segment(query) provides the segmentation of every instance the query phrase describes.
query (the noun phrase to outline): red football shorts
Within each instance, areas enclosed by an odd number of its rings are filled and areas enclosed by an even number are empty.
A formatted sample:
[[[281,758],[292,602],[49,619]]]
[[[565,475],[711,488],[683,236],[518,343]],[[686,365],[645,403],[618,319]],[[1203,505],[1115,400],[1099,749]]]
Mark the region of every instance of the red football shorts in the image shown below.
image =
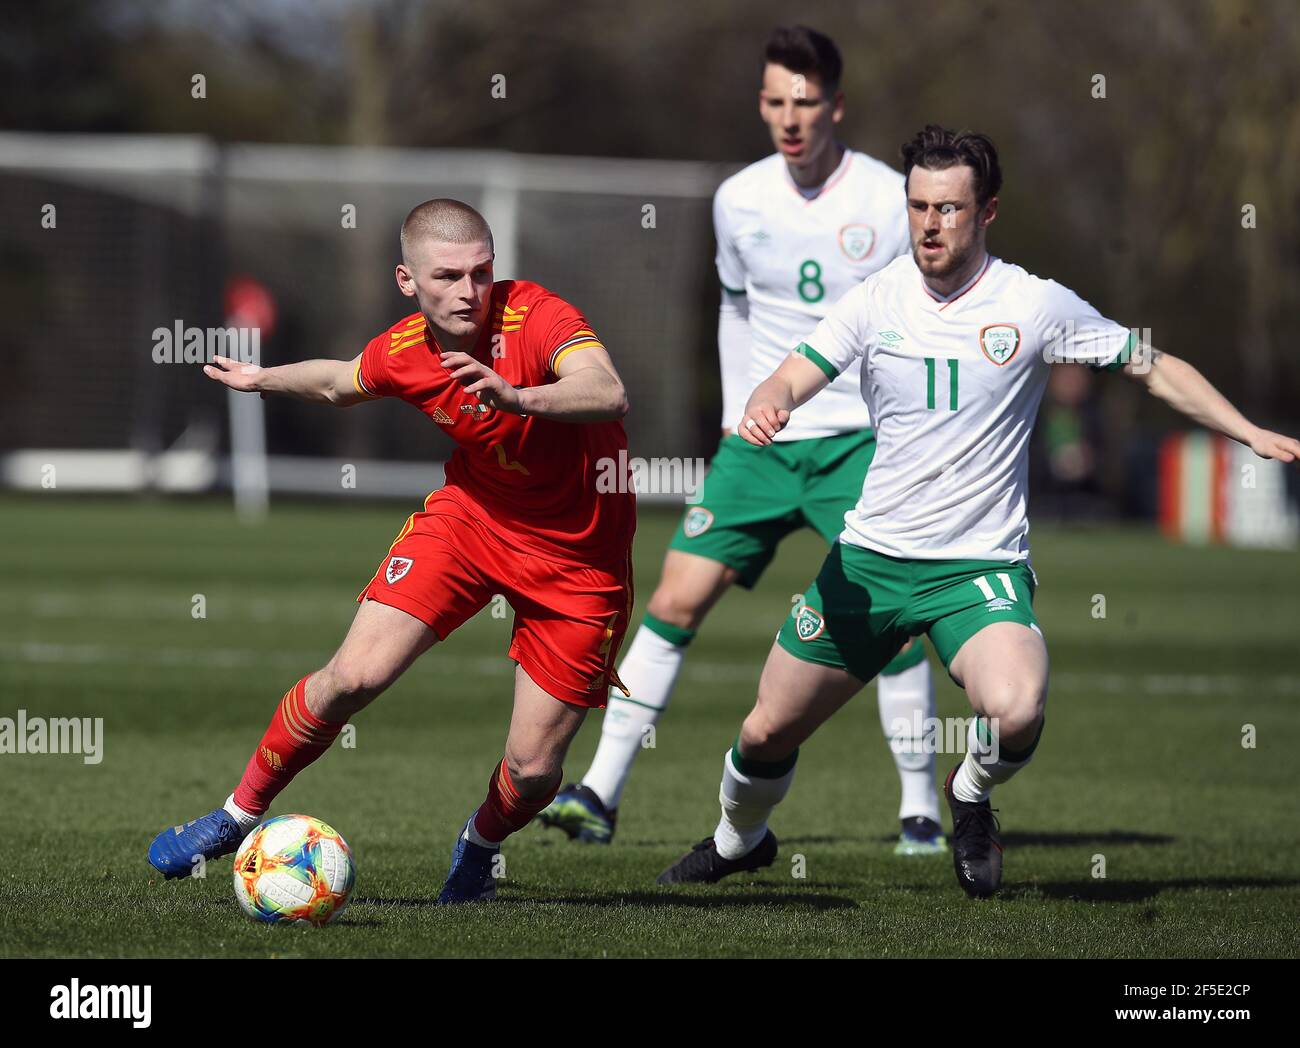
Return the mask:
[[[411,515],[358,602],[369,599],[400,609],[426,623],[442,641],[500,593],[515,611],[508,657],[517,662],[538,686],[561,701],[588,708],[604,708],[609,686],[623,687],[613,669],[634,605],[630,554],[621,565],[600,568],[553,562],[508,547],[455,499],[436,492],[425,502],[425,510]]]

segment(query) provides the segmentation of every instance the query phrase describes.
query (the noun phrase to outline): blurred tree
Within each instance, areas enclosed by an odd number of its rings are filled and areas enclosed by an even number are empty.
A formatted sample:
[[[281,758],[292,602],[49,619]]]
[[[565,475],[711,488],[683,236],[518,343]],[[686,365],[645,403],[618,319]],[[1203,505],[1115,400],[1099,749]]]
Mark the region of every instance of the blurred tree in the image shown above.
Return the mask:
[[[798,13],[778,0],[713,0],[638,6],[568,0],[518,0],[509,4],[351,0],[148,4],[50,0],[11,9],[0,44],[0,125],[23,129],[206,133],[221,139],[509,149],[534,152],[750,161],[770,148],[755,111],[762,42],[774,24],[805,17],[836,38],[844,52],[849,106],[842,137],[856,147],[896,164],[899,143],[927,121],[974,127],[991,134],[1002,152],[1007,181],[993,247],[1031,270],[1068,283],[1110,316],[1152,331],[1153,342],[1194,360],[1248,410],[1278,423],[1296,418],[1300,360],[1286,340],[1300,321],[1300,10],[1293,0],[1104,0],[1084,5],[1065,0],[922,0],[824,3]],[[1112,439],[1123,444],[1141,419],[1172,421],[1122,383],[1109,383],[1103,397]],[[208,99],[191,99],[190,77],[207,75]],[[1245,204],[1255,206],[1256,229],[1241,226]],[[370,253],[358,237],[359,266]]]

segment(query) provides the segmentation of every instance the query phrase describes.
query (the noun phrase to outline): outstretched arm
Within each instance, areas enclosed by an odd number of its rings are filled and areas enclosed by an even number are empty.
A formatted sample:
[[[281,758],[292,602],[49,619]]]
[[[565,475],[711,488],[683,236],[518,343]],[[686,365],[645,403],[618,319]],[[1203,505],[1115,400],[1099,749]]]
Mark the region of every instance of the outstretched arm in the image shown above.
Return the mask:
[[[314,359],[286,365],[266,368],[216,355],[213,364],[203,366],[203,371],[209,377],[237,391],[260,393],[263,397],[271,393],[286,394],[310,401],[347,406],[369,399],[356,389],[352,379],[361,357],[348,361],[328,359]]]
[[[1199,424],[1224,434],[1249,447],[1259,456],[1289,462],[1300,460],[1300,441],[1260,428],[1249,421],[1192,365],[1170,354],[1152,349],[1148,360],[1141,361],[1143,368],[1129,362],[1123,369],[1124,374],[1145,385],[1150,393]]]
[[[775,372],[756,387],[750,397],[739,425],[738,434],[749,443],[760,446],[770,445],[776,433],[785,427],[793,410],[810,399],[830,382],[828,375],[818,364],[798,353],[791,353],[779,366]]]

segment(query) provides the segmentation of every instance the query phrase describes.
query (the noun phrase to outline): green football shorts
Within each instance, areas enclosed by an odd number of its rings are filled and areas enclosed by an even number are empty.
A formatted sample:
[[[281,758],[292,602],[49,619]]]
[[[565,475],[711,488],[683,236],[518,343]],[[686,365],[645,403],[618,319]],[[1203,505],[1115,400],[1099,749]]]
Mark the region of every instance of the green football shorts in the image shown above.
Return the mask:
[[[734,434],[723,438],[713,459],[696,505],[688,507],[668,548],[707,557],[737,570],[739,585],[752,589],[774,556],[779,542],[793,531],[809,526],[821,534],[828,544],[834,543],[844,526],[844,515],[857,503],[876,444],[873,431],[867,429],[837,435],[756,447]]]
[[[946,668],[963,643],[985,626],[999,622],[1016,622],[1040,631],[1031,606],[1036,580],[1028,564],[969,560],[904,560],[838,541],[832,548],[802,604],[795,607],[778,634],[778,644],[799,660],[844,669],[865,682],[875,678],[909,638],[926,632]]]

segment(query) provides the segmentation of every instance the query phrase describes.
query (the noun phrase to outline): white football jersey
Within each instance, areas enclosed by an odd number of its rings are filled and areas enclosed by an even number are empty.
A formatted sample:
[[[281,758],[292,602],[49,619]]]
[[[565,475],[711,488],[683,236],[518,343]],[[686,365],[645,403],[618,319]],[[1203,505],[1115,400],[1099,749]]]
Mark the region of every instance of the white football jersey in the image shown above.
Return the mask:
[[[1052,362],[1070,361],[1115,371],[1130,358],[1131,331],[1104,317],[1069,289],[992,256],[967,286],[943,300],[933,295],[910,255],[900,258],[843,297],[798,350],[829,374],[841,374],[861,359],[861,393],[875,421],[877,447],[859,502],[847,516],[841,541],[905,559],[971,559],[1015,562],[1028,560],[1027,480],[1029,440]]]
[[[754,387],[768,377],[844,294],[910,248],[903,176],[888,166],[861,153],[846,149],[840,164],[813,199],[805,199],[791,177],[784,158],[776,153],[743,169],[722,183],[714,197],[714,220],[718,251],[716,261],[720,282],[727,291],[746,293],[751,344],[747,377],[723,373],[725,415],[740,413]],[[871,421],[860,395],[856,360],[775,438],[786,441],[829,436],[868,427]],[[736,430],[741,419],[724,416],[722,425]]]

